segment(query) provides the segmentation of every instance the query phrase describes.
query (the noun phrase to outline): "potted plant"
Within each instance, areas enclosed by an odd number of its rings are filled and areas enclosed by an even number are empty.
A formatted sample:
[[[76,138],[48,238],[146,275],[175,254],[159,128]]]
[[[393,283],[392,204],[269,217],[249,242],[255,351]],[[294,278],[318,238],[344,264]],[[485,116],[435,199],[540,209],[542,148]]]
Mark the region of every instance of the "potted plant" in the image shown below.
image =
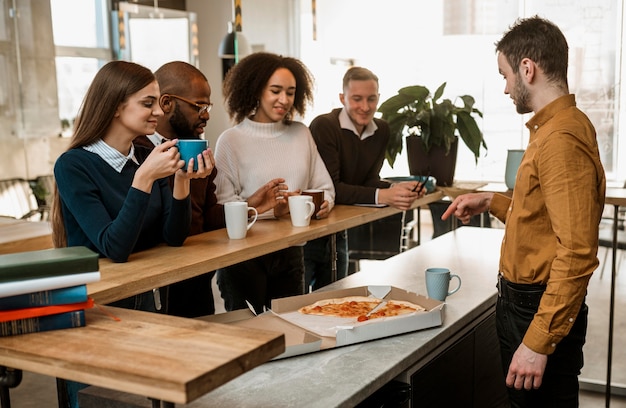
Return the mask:
[[[482,112],[474,107],[475,99],[469,95],[460,96],[463,106],[456,105],[449,99],[441,99],[446,85],[445,81],[432,96],[426,87],[418,85],[405,87],[381,104],[378,110],[389,124],[391,135],[386,152],[386,160],[393,167],[397,155],[401,153],[405,136],[411,174],[423,176],[428,173],[436,178],[438,185],[448,186],[452,184],[456,162],[456,152],[459,136],[474,155],[476,163],[480,155],[480,147],[487,149],[482,133],[476,122],[476,114],[482,118]],[[451,168],[439,170],[443,161],[448,161]]]

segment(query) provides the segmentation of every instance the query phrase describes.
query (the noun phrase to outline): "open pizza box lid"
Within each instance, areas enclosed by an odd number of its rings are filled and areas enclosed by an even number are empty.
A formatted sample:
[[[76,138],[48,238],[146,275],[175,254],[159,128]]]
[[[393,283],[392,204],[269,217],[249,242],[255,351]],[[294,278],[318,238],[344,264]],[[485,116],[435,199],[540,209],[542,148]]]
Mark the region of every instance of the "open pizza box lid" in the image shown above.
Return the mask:
[[[283,333],[285,336],[285,341],[286,351],[273,359],[280,359],[303,354],[314,352],[321,350],[322,339],[308,332],[281,319],[270,312],[267,312],[257,316],[249,309],[241,309],[241,310],[200,317],[199,319],[212,322],[227,324],[232,324],[238,326],[255,329],[261,329]]]
[[[330,291],[316,292],[304,295],[276,299],[272,300],[272,310],[256,316],[252,311],[247,309],[203,317],[201,319],[210,321],[237,325],[247,327],[281,332],[285,334],[286,351],[274,359],[279,359],[326,349],[343,346],[438,326],[443,323],[445,303],[391,286],[363,286],[353,288]],[[324,299],[349,297],[347,296],[371,296],[387,300],[401,300],[411,302],[424,307],[427,311],[395,317],[375,319],[360,323],[353,319],[341,319],[339,323],[331,317],[303,315],[298,316],[298,309]],[[327,327],[319,327],[320,320],[331,320]]]

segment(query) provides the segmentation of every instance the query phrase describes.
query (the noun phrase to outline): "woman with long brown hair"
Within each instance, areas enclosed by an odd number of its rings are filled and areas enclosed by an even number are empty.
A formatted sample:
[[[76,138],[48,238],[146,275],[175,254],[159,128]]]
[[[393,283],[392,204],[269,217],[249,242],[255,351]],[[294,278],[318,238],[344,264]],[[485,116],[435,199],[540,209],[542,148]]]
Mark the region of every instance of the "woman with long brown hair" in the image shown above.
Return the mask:
[[[174,246],[182,245],[188,234],[190,221],[189,179],[209,176],[213,167],[210,160],[200,160],[197,172],[181,170],[184,164],[175,148],[176,140],[166,142],[154,149],[140,166],[136,160],[133,139],[139,135],[154,133],[158,117],[164,115],[157,101],[160,95],[158,83],[150,70],[138,64],[122,61],[113,61],[103,66],[96,75],[86,95],[74,125],[74,133],[68,150],[59,157],[55,164],[54,171],[57,186],[52,209],[53,240],[56,247],[73,246],[85,246],[116,262],[126,262],[131,253],[164,243]],[[151,310],[156,305],[140,304],[140,296],[125,302],[120,306]],[[167,177],[174,174],[175,178],[173,190],[168,185]]]
[[[122,61],[114,61],[106,64],[99,70],[88,90],[74,125],[74,133],[68,150],[59,157],[54,166],[56,185],[51,214],[54,246],[58,247],[73,246],[85,246],[116,262],[126,262],[131,253],[164,243],[174,246],[181,246],[188,235],[191,221],[190,178],[207,177],[214,168],[206,150],[201,161],[198,156],[198,171],[193,173],[193,160],[188,164],[187,171],[182,171],[184,163],[175,147],[177,140],[168,141],[154,148],[150,154],[142,152],[141,157],[146,157],[140,166],[135,156],[135,147],[132,142],[137,136],[154,133],[158,117],[164,115],[158,103],[160,93],[158,83],[150,70],[138,64]],[[112,303],[116,306],[149,311],[161,310],[159,290],[155,290]],[[65,389],[70,407],[77,407],[77,393],[85,384],[67,381]],[[169,187],[168,177],[175,174],[173,190]]]

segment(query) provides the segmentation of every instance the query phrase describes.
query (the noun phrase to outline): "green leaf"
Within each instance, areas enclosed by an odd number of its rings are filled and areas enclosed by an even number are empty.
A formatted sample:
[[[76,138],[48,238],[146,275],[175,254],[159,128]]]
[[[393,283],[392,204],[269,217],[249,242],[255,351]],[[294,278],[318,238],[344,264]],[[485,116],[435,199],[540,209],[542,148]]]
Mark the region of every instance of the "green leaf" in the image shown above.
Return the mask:
[[[480,154],[480,148],[481,144],[484,144],[482,133],[473,117],[469,113],[462,111],[457,113],[457,126],[460,136],[466,145],[474,155],[476,163]]]
[[[447,83],[445,81],[443,84],[438,87],[433,97],[433,101],[436,101],[440,99],[443,94],[444,91]]]

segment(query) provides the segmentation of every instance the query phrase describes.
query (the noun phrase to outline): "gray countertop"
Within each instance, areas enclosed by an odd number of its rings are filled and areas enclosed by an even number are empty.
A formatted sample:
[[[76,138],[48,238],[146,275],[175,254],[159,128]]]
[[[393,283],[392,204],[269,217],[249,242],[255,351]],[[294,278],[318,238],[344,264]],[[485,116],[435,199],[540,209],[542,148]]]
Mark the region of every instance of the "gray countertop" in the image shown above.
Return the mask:
[[[503,230],[484,228],[462,227],[417,247],[379,263],[375,269],[357,273],[323,288],[328,290],[367,285],[391,285],[425,295],[424,270],[429,267],[447,267],[462,278],[462,289],[447,298],[443,325],[439,327],[266,363],[240,376],[185,406],[190,408],[209,407],[352,407],[403,372],[429,361],[464,330],[483,315],[493,309],[497,292],[495,287]],[[123,401],[134,406],[151,406],[146,398],[93,387],[81,392],[81,407],[104,407],[106,399],[119,404],[109,406],[124,407]]]

